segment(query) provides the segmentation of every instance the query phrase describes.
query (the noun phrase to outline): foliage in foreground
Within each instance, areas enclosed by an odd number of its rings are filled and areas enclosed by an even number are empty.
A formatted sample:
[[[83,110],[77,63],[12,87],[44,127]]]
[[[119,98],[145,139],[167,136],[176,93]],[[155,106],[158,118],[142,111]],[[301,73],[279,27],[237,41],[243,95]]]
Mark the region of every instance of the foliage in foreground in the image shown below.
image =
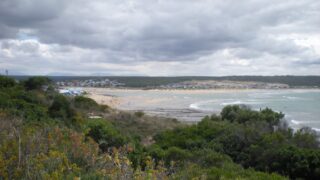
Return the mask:
[[[101,106],[89,98],[83,97],[70,97],[62,96],[55,92],[46,78],[37,77],[18,83],[8,77],[0,77],[0,179],[72,179],[78,177],[82,179],[194,179],[286,179],[278,174],[268,174],[273,172],[292,177],[312,178],[319,177],[319,150],[315,135],[310,129],[305,128],[295,133],[281,124],[282,114],[267,109],[260,111],[253,111],[245,107],[231,106],[225,107],[220,116],[206,117],[196,125],[175,127],[177,122],[169,121],[165,124],[158,123],[151,117],[140,112],[133,114],[115,111],[105,106]],[[100,113],[102,117],[108,117],[108,119],[88,119],[88,114]],[[150,146],[142,146],[143,137],[150,137],[154,135],[154,139],[146,144]]]
[[[17,83],[12,79],[5,77],[0,77],[0,179],[72,179],[78,177],[82,179],[129,179],[133,178],[142,179],[149,177],[165,177],[164,168],[152,164],[151,158],[146,155],[144,161],[145,166],[144,169],[139,168],[133,169],[128,156],[133,150],[130,146],[129,141],[126,136],[121,135],[111,123],[105,120],[87,119],[87,111],[93,109],[102,113],[109,109],[105,106],[99,106],[91,99],[80,97],[75,98],[62,96],[50,89],[43,87],[48,85],[46,80],[42,78],[32,78],[21,83]]]
[[[150,152],[159,160],[163,160],[167,163],[174,160],[180,162],[192,162],[197,164],[204,168],[216,167],[219,160],[226,160],[228,156],[235,162],[246,168],[253,168],[260,171],[277,173],[292,178],[315,179],[319,179],[320,175],[320,154],[318,138],[316,132],[308,128],[302,128],[295,133],[289,128],[284,125],[282,120],[283,114],[275,112],[268,108],[258,111],[253,111],[246,107],[236,106],[227,106],[222,111],[220,116],[214,115],[210,117],[205,117],[200,123],[184,128],[179,128],[158,134],[155,138],[156,143],[150,148]],[[217,155],[227,156],[219,159]],[[242,174],[240,170],[237,174]]]

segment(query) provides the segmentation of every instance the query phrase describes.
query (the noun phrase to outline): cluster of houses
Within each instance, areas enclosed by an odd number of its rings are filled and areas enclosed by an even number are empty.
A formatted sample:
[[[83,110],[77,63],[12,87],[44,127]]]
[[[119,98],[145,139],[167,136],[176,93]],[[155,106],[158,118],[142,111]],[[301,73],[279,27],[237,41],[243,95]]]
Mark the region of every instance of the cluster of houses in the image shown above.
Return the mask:
[[[114,80],[104,79],[88,79],[84,80],[77,80],[63,81],[59,81],[55,83],[60,87],[66,86],[71,87],[116,87],[123,86],[126,84],[118,82]]]
[[[178,83],[174,83],[160,86],[160,88],[167,89],[283,89],[290,88],[289,85],[285,84],[275,83],[253,82],[249,82],[231,81],[215,81],[212,80],[208,81],[186,81]]]
[[[85,94],[85,90],[84,92],[82,89],[66,88],[61,88],[63,89],[59,89],[59,93],[67,96],[77,96]]]

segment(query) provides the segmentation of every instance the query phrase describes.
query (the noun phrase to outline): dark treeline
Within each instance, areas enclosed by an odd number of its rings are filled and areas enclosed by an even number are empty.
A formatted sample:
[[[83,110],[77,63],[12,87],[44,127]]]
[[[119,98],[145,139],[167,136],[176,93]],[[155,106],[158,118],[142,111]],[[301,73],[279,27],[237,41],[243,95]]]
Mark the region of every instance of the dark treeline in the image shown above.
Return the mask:
[[[198,124],[188,125],[179,123],[175,120],[165,119],[159,119],[146,115],[142,112],[129,113],[113,109],[105,105],[99,105],[93,100],[83,96],[69,97],[58,94],[55,90],[50,79],[43,77],[34,77],[17,82],[11,78],[0,76],[0,179],[72,179],[76,178],[87,179],[273,179],[320,179],[320,152],[317,134],[311,128],[303,128],[294,133],[283,120],[284,115],[267,108],[257,111],[244,106],[226,106],[219,115],[205,116]],[[88,115],[97,115],[101,117],[91,119]]]
[[[106,78],[113,80],[117,80],[118,82],[125,83],[127,87],[156,87],[162,85],[173,83],[176,83],[184,81],[197,80],[220,80],[243,81],[251,81],[273,83],[282,83],[287,84],[292,87],[299,87],[303,86],[314,87],[320,87],[320,76],[223,76],[219,77],[199,76],[192,76],[170,77],[156,77],[134,76],[127,76],[129,77],[123,76],[82,76],[52,76],[50,77],[53,81],[74,80],[81,80],[93,78],[93,79]],[[27,79],[29,76],[15,76],[13,77],[19,80]]]

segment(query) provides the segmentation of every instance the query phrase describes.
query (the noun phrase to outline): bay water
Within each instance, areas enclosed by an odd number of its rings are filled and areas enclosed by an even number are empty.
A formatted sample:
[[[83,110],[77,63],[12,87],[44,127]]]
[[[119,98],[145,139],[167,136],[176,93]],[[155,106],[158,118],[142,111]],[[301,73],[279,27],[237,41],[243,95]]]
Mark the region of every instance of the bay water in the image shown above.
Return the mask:
[[[297,129],[306,126],[313,128],[315,130],[320,132],[320,89],[286,89],[284,90],[213,90],[195,91],[189,90],[184,91],[176,90],[123,90],[125,91],[110,90],[106,93],[121,98],[126,99],[125,103],[121,104],[121,108],[127,110],[141,110],[150,114],[177,118],[178,120],[193,121],[200,121],[203,116],[218,113],[227,105],[246,105],[256,110],[262,109],[267,107],[285,114],[285,118],[292,128]]]

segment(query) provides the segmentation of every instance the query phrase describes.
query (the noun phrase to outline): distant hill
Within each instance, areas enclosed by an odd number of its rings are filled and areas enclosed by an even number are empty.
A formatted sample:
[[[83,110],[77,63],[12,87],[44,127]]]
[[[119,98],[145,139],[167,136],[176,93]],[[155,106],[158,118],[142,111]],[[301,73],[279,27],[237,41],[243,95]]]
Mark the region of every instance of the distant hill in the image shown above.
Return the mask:
[[[242,81],[264,82],[271,83],[278,83],[287,84],[291,87],[313,87],[320,88],[320,76],[223,76],[219,77],[199,76],[190,76],[168,77],[157,77],[135,76],[49,76],[51,80],[58,81],[73,80],[94,79],[107,78],[111,80],[115,80],[121,83],[125,83],[125,87],[155,87],[172,83],[176,83],[185,81],[198,80],[221,80]],[[12,76],[16,79],[21,80],[28,78],[30,76]]]

